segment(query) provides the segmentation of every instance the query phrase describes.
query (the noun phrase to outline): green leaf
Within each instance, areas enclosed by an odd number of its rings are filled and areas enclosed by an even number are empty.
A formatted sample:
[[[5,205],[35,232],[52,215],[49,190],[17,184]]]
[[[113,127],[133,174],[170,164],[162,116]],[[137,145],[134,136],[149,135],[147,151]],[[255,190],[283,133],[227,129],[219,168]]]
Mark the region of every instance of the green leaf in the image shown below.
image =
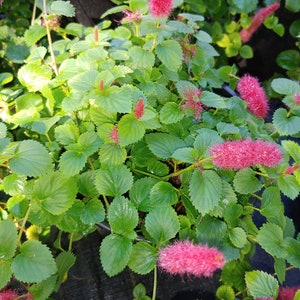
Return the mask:
[[[77,90],[81,92],[86,92],[91,90],[95,87],[97,76],[98,78],[99,72],[95,70],[90,70],[88,71],[82,72],[75,76],[71,79],[69,81],[69,86],[75,90]]]
[[[292,0],[286,0],[285,5],[286,9],[290,10],[290,11],[295,13],[300,11],[300,3],[296,1]]]
[[[172,205],[176,204],[178,200],[178,196],[175,188],[170,183],[166,182],[160,181],[153,186],[150,193],[150,198],[151,204],[153,207],[157,207],[160,205]]]
[[[15,224],[9,219],[5,220],[0,221],[0,241],[1,239],[0,248],[0,256],[1,260],[6,260],[12,258],[15,253],[17,245],[17,229]]]
[[[48,278],[52,275],[57,271],[57,267],[50,251],[48,247],[44,245],[39,241],[35,240],[28,240],[22,244],[20,248],[20,252],[14,259],[12,263],[12,270],[16,279],[26,283],[40,282]]]
[[[243,45],[240,49],[240,53],[241,57],[243,57],[245,59],[249,59],[253,57],[253,52],[252,48],[248,45]]]
[[[278,186],[282,193],[288,197],[293,200],[299,195],[300,189],[300,185],[294,175],[283,175],[278,178]]]
[[[100,157],[100,162],[104,164],[109,164],[114,166],[123,164],[125,161],[127,157],[127,153],[126,149],[117,144],[112,144],[106,143],[101,146],[99,153]]]
[[[53,1],[51,4],[50,9],[52,14],[55,14],[59,16],[74,17],[75,15],[75,10],[74,6],[69,2],[71,1]]]
[[[5,124],[1,122],[0,123],[0,139],[2,139],[6,137],[7,132],[7,128]]]
[[[54,290],[57,279],[57,277],[58,276],[54,275],[38,283],[31,285],[28,290],[34,297],[35,300],[41,300],[50,299],[48,298]]]
[[[122,271],[126,266],[130,258],[132,250],[132,241],[128,238],[117,235],[112,234],[106,237],[105,237],[101,244],[100,249],[100,257],[103,269],[110,277],[116,275]]]
[[[232,0],[229,2],[237,11],[237,12],[241,13],[242,12],[248,14],[254,10],[256,9],[258,2],[257,0]]]
[[[57,141],[58,142],[64,145],[68,145],[76,142],[79,136],[79,131],[77,127],[73,124],[65,124],[55,127],[55,138]]]
[[[282,140],[281,142],[282,146],[288,153],[293,159],[295,162],[296,163],[300,163],[300,145],[294,141],[290,140]]]
[[[222,180],[216,172],[212,170],[206,170],[202,172],[199,170],[195,170],[192,175],[189,187],[189,191],[192,202],[199,212],[204,215],[210,211],[217,206],[221,198],[222,194]]]
[[[73,253],[65,251],[62,251],[56,258],[56,264],[58,268],[58,277],[56,287],[59,287],[60,284],[63,283],[67,276],[68,272],[75,263],[76,259],[75,255]]]
[[[150,69],[154,66],[155,58],[155,57],[152,52],[143,49],[143,48],[136,46],[129,48],[128,54],[130,58],[130,61],[129,66],[133,69]]]
[[[203,91],[201,95],[200,101],[204,104],[209,107],[220,108],[227,108],[227,106],[223,98],[223,97],[220,96],[212,92],[207,91]]]
[[[286,275],[286,260],[281,258],[279,259],[275,257],[274,258],[274,269],[277,277],[281,285],[285,281]]]
[[[39,119],[31,123],[31,130],[43,135],[46,135],[50,129],[60,118],[59,116],[54,116],[54,117]]]
[[[82,150],[86,156],[90,156],[96,152],[99,148],[102,142],[101,141],[97,134],[93,131],[87,131],[80,135],[78,139],[78,143]]]
[[[131,187],[133,183],[133,177],[129,169],[126,166],[122,165],[121,166],[117,166],[106,168],[102,168],[97,171],[95,179],[95,184],[98,191],[101,195],[112,196],[119,196],[127,192]]]
[[[223,300],[235,300],[235,293],[232,287],[227,285],[222,285],[217,289],[216,294],[217,298]]]
[[[29,91],[34,92],[39,91],[46,85],[50,82],[52,76],[52,72],[50,68],[45,65],[37,66],[39,65],[31,64],[26,64],[19,69],[18,74],[18,78],[21,84],[26,87]]]
[[[11,262],[9,261],[1,261],[0,268],[0,289],[1,289],[6,286],[6,285],[9,281],[12,275],[11,266]]]
[[[153,270],[156,265],[157,259],[157,252],[155,248],[153,247],[148,243],[144,242],[139,242],[134,245],[133,246],[132,253],[130,259],[128,263],[129,268],[135,272],[135,273],[144,275],[147,274]]]
[[[176,151],[172,154],[172,158],[177,159],[175,160],[179,161],[192,164],[196,162],[197,159],[199,159],[199,154],[197,150],[193,148],[189,147],[183,147],[185,148],[181,148],[174,150]]]
[[[180,228],[179,220],[175,211],[172,207],[166,206],[161,206],[154,209],[149,212],[145,219],[145,227],[150,236],[154,239],[155,243],[165,242],[175,237],[178,232]]]
[[[256,176],[256,173],[250,168],[245,168],[240,170],[236,173],[236,174],[234,178],[234,187],[237,192],[241,194],[250,194],[259,191],[262,187],[262,185],[259,180]]]
[[[14,156],[9,163],[10,169],[20,175],[31,176],[38,176],[43,174],[47,172],[51,167],[51,158],[45,147],[41,144],[33,140],[25,140],[18,143],[16,148]]]
[[[13,80],[13,76],[12,74],[7,72],[2,72],[4,73],[0,73],[0,86],[2,86],[6,84],[11,82]]]
[[[81,221],[85,224],[93,224],[104,221],[105,217],[105,211],[104,207],[102,203],[99,199],[91,199],[86,203],[85,208],[83,213],[80,217]]]
[[[152,188],[157,181],[158,180],[149,177],[145,177],[135,181],[132,187],[129,192],[130,198],[130,199],[137,208],[138,210],[147,212],[154,208],[153,204],[150,200],[150,192]]]
[[[163,159],[167,159],[170,158],[175,151],[177,149],[185,147],[186,145],[184,141],[177,137],[166,133],[152,133],[147,135],[146,136],[146,141],[150,150],[158,157]]]
[[[119,122],[118,127],[118,133],[120,141],[120,144],[124,146],[135,143],[141,139],[142,139],[145,133],[145,127],[141,121],[135,118],[133,114],[127,114],[129,115],[124,115]]]
[[[261,247],[267,252],[273,256],[277,257],[278,258],[285,258],[287,253],[284,249],[283,236],[283,231],[278,225],[271,223],[265,223],[260,229],[256,237],[257,240]]]
[[[287,237],[284,242],[287,253],[286,259],[288,262],[290,264],[296,267],[296,268],[300,268],[300,241],[294,239],[290,237]]]
[[[73,204],[75,200],[77,192],[77,183],[76,179],[71,177],[65,178],[58,172],[55,172],[42,176],[35,182],[34,186],[33,195],[32,195],[35,202],[39,207],[54,215],[58,215],[63,213],[67,211]]]
[[[95,179],[95,171],[91,170],[88,171],[83,173],[79,175],[77,179],[78,191],[80,194],[88,198],[97,198],[98,196],[98,192],[96,188],[94,183]]]
[[[42,38],[47,35],[46,28],[46,27],[42,25],[33,25],[25,32],[24,36],[26,44],[30,47],[34,45]]]
[[[128,231],[132,231],[137,226],[139,217],[136,209],[130,201],[122,196],[114,198],[113,202],[110,205],[108,211],[108,220],[113,232],[117,234],[124,235]]]
[[[233,245],[238,248],[243,248],[245,245],[247,241],[247,236],[245,231],[240,227],[236,227],[229,230],[229,238]]]
[[[271,86],[274,91],[280,94],[287,95],[295,95],[295,94],[300,92],[300,89],[299,84],[296,83],[296,82],[289,79],[283,78],[276,78],[271,82]]]
[[[84,167],[87,161],[87,157],[85,154],[78,151],[65,151],[61,156],[59,161],[60,165],[60,171],[66,176],[73,176],[79,173]]]
[[[162,108],[160,111],[160,119],[161,123],[166,124],[170,124],[179,122],[184,116],[183,110],[182,110],[181,106],[174,102],[167,102]]]
[[[256,298],[262,297],[269,298],[267,297],[276,298],[278,293],[278,288],[279,288],[277,280],[272,276],[262,271],[249,271],[251,272],[246,272],[245,279],[247,287],[251,295]]]
[[[283,51],[277,56],[276,61],[278,65],[282,68],[286,70],[297,70],[295,69],[299,68],[300,62],[300,54],[298,50],[286,50],[284,51]]]
[[[300,117],[296,116],[292,116],[290,117],[289,118],[288,113],[285,108],[280,108],[275,111],[275,112],[273,116],[273,123],[276,129],[279,133],[279,134],[284,136],[287,135],[292,135],[298,133],[300,130]]]
[[[173,40],[166,40],[156,46],[155,51],[156,54],[162,63],[168,69],[171,71],[177,72],[180,67],[182,63],[182,59],[183,55],[182,50],[180,45],[177,41]]]
[[[23,64],[25,60],[29,55],[30,54],[28,46],[24,43],[21,43],[9,42],[6,47],[6,56],[8,60],[14,63],[19,64]]]

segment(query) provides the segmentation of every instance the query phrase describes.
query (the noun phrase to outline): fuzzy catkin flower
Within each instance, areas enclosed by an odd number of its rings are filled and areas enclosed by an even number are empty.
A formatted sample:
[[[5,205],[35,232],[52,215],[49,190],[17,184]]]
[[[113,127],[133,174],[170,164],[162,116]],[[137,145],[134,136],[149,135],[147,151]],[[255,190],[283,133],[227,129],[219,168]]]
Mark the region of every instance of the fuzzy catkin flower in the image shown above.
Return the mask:
[[[168,17],[170,14],[172,10],[173,6],[173,0],[149,0],[149,8],[150,14],[154,17]]]
[[[300,288],[300,287],[283,287],[279,289],[279,293],[278,294],[277,300],[293,300],[296,293]]]
[[[209,151],[210,155],[214,158],[212,160],[215,166],[225,169],[231,169],[238,170],[244,168],[250,167],[254,165],[261,165],[269,167],[273,167],[277,165],[282,159],[282,154],[280,150],[276,144],[259,140],[254,141],[249,139],[244,140],[229,141],[219,144],[215,144]]]
[[[252,19],[252,22],[249,28],[245,28],[240,31],[240,33],[241,41],[244,43],[248,42],[251,38],[252,36],[262,24],[267,17],[273,13],[280,7],[280,3],[278,2],[274,2],[276,3],[271,4],[266,7],[259,10],[255,14]]]
[[[265,91],[264,90],[260,85],[258,79],[250,75],[246,74],[239,79],[237,86],[237,91],[239,92],[240,96],[243,100],[247,102],[247,106],[250,111],[256,116],[261,118],[265,118],[267,114],[269,108],[268,106],[268,102]]]
[[[13,300],[17,298],[18,297],[18,293],[13,290],[7,289],[9,290],[7,290],[0,292],[0,300]]]
[[[195,245],[190,241],[187,240],[182,242],[178,241],[172,245],[168,246],[165,248],[161,249],[158,255],[158,266],[165,271],[174,275],[178,274],[181,275],[193,275],[197,277],[212,277],[213,273],[218,269],[222,268],[225,263],[225,259],[223,253],[218,250],[218,249],[204,245]]]

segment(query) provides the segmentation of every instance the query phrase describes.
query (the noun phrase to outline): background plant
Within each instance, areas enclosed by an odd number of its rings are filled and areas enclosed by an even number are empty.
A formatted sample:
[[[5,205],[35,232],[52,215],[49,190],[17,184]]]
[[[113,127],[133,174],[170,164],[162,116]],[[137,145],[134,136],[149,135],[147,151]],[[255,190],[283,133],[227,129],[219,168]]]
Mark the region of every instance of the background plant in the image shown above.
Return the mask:
[[[182,13],[178,2],[171,18],[154,19],[148,13],[148,1],[128,1],[126,8],[132,18],[126,18],[113,30],[109,21],[100,22],[95,28],[87,28],[73,22],[62,28],[57,17],[72,17],[75,9],[66,1],[36,3],[38,9],[30,25],[23,35],[11,37],[12,46],[21,45],[22,49],[15,64],[8,72],[2,73],[0,141],[1,188],[7,197],[1,201],[0,241],[5,241],[0,247],[0,288],[4,287],[12,277],[25,284],[25,288],[37,299],[45,299],[60,286],[75,261],[72,251],[73,242],[94,231],[99,223],[107,222],[111,231],[100,245],[100,260],[105,271],[110,277],[120,273],[127,266],[136,273],[147,274],[154,270],[155,277],[158,252],[175,239],[188,240],[216,247],[225,254],[227,262],[222,270],[220,286],[217,295],[220,299],[276,297],[279,285],[284,283],[287,269],[300,267],[299,249],[300,242],[291,219],[285,216],[282,195],[296,200],[300,189],[299,168],[300,164],[299,145],[289,137],[299,137],[299,102],[300,89],[298,83],[286,78],[276,78],[271,83],[272,92],[282,99],[284,106],[274,112],[272,122],[268,123],[247,110],[247,103],[237,96],[223,97],[215,92],[226,84],[234,91],[237,84],[237,66],[226,64],[228,53],[220,55],[215,48],[204,17],[198,14]],[[284,155],[281,163],[273,167],[257,165],[234,171],[216,167],[209,150],[218,142],[247,139],[276,142]],[[252,269],[249,262],[258,244],[273,257],[275,275]],[[50,245],[49,233],[54,227],[59,230],[55,243]],[[264,217],[264,223],[260,228],[254,221],[255,213]],[[68,233],[68,246],[64,248],[61,243],[61,234]],[[10,61],[7,48],[3,55]]]

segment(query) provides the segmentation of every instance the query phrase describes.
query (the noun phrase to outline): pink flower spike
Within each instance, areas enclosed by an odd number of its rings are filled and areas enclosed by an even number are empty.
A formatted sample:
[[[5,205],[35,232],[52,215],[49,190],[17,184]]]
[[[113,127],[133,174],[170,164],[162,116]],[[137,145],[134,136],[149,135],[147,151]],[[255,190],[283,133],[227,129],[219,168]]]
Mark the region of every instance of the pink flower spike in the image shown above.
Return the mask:
[[[120,143],[118,133],[118,127],[119,126],[115,125],[112,130],[110,134],[110,138],[117,144],[119,144]]]
[[[154,17],[168,17],[170,14],[172,10],[173,6],[173,0],[149,0],[149,8],[150,14]]]
[[[237,91],[239,92],[240,96],[243,100],[247,102],[247,106],[250,111],[256,116],[261,118],[265,118],[269,109],[268,102],[265,91],[264,90],[260,85],[258,79],[250,75],[246,74],[239,79],[237,86]]]
[[[280,3],[278,2],[274,2],[276,3],[271,4],[266,7],[259,10],[255,14],[252,19],[252,22],[249,28],[245,28],[240,31],[240,33],[241,41],[244,43],[248,42],[251,38],[252,36],[262,24],[267,17],[273,13],[280,7]]]
[[[295,104],[299,105],[300,103],[300,93],[296,93],[294,97],[295,97]]]
[[[300,288],[300,287],[283,287],[279,289],[279,291],[278,295],[277,300],[293,300],[296,293]]]
[[[187,274],[188,275],[193,275],[197,277],[212,277],[213,273],[218,269],[222,268],[225,263],[225,259],[223,253],[215,248],[211,248],[205,245],[195,245],[190,241],[187,240],[182,242],[178,241],[174,243],[174,244],[160,250],[158,257],[158,266],[165,271],[174,275],[178,274],[181,275]]]
[[[122,20],[119,22],[124,23],[129,23],[138,22],[138,24],[141,20],[142,15],[141,14],[139,11],[133,12],[132,12],[128,10],[124,10],[123,12],[124,16]]]
[[[181,106],[183,110],[191,110],[194,114],[195,119],[199,120],[200,119],[200,115],[203,109],[203,105],[199,100],[202,94],[202,90],[200,89],[187,89],[182,92],[183,97],[187,100],[181,105]]]
[[[229,141],[220,144],[216,144],[211,148],[209,152],[212,157],[212,160],[215,166],[225,169],[231,169],[238,170],[244,168],[250,167],[254,165],[261,165],[269,167],[273,167],[277,165],[282,159],[282,154],[280,150],[276,144],[259,140],[255,141],[248,139],[245,140]]]
[[[136,119],[140,119],[144,114],[144,102],[143,98],[139,98],[138,102],[136,103],[135,108],[134,115]]]
[[[17,298],[18,296],[18,294],[13,290],[10,289],[0,292],[0,300],[13,300]]]

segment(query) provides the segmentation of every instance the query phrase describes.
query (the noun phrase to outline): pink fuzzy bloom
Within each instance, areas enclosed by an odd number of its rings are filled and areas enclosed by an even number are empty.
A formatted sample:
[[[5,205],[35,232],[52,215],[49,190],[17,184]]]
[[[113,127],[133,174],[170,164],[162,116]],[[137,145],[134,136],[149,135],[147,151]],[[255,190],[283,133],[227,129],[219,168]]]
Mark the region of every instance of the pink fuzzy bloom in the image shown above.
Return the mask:
[[[18,296],[18,294],[13,290],[7,289],[9,290],[7,290],[0,292],[0,300],[13,300],[17,298]]]
[[[137,12],[132,12],[128,10],[124,10],[123,12],[124,16],[122,20],[119,22],[124,23],[129,23],[138,22],[138,24],[141,20],[142,15],[141,14],[138,10]]]
[[[149,0],[149,8],[150,14],[154,17],[168,17],[170,14],[172,10],[173,6],[173,0]]]
[[[269,167],[273,167],[277,165],[282,159],[282,154],[280,150],[276,144],[259,140],[254,141],[249,139],[244,140],[229,141],[219,144],[215,144],[209,151],[210,155],[213,157],[212,160],[215,166],[225,169],[231,169],[238,170],[244,168],[250,167],[254,165],[261,165]]]
[[[293,300],[296,293],[300,288],[300,287],[283,287],[279,289],[279,291],[278,295],[277,300]]]
[[[110,138],[117,144],[119,144],[120,143],[118,133],[118,129],[117,125],[115,125],[112,130],[110,134]]]
[[[300,103],[300,93],[296,93],[294,97],[295,97],[295,104],[299,105]]]
[[[241,77],[238,82],[237,87],[237,91],[239,92],[240,96],[243,100],[247,102],[247,106],[250,111],[256,116],[261,118],[265,118],[267,114],[269,108],[268,106],[268,102],[265,91],[264,90],[260,85],[258,79],[250,75],[246,74]]]
[[[140,119],[144,114],[144,109],[145,107],[143,98],[139,98],[139,99],[136,104],[135,107],[134,115],[136,119]]]
[[[248,42],[251,38],[252,36],[262,24],[267,17],[273,13],[280,7],[280,3],[278,2],[274,2],[276,3],[271,4],[266,7],[259,10],[255,14],[252,19],[252,22],[249,28],[245,28],[240,31],[240,33],[241,41],[244,43]]]
[[[205,245],[195,245],[190,241],[187,240],[182,242],[178,241],[172,245],[165,248],[161,249],[158,255],[158,266],[162,269],[174,275],[178,274],[181,275],[187,274],[188,275],[193,275],[197,277],[205,276],[206,277],[212,277],[213,273],[218,269],[222,268],[225,263],[225,259],[223,253],[215,248],[210,248]]]
[[[186,100],[181,106],[183,110],[190,110],[194,113],[195,119],[199,120],[200,119],[200,115],[203,109],[203,105],[200,101],[199,99],[200,99],[202,92],[202,90],[198,89],[187,89],[182,92],[183,96]]]

